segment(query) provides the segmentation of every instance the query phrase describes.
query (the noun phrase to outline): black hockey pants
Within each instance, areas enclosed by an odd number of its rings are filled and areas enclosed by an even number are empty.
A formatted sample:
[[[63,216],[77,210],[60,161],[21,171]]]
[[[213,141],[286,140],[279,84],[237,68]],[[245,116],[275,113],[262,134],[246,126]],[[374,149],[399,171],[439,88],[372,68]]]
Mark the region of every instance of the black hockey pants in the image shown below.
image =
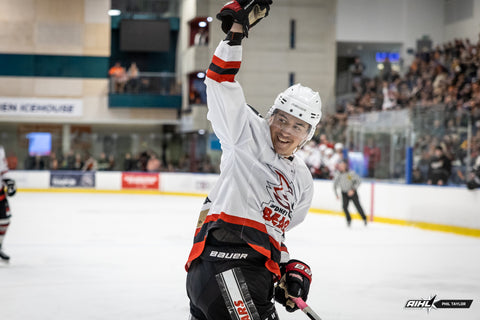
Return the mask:
[[[190,302],[191,320],[274,320],[278,319],[273,300],[274,290],[274,276],[265,268],[265,258],[247,245],[238,244],[226,246],[211,245],[207,243],[206,248],[200,257],[193,261],[189,269],[187,277],[187,291]]]
[[[342,192],[343,209],[346,216],[347,221],[350,225],[351,219],[351,218],[350,214],[348,210],[349,201],[352,200],[355,206],[362,218],[365,222],[367,221],[366,216],[361,206],[357,192],[355,190],[355,193],[350,197],[349,197],[347,192]]]

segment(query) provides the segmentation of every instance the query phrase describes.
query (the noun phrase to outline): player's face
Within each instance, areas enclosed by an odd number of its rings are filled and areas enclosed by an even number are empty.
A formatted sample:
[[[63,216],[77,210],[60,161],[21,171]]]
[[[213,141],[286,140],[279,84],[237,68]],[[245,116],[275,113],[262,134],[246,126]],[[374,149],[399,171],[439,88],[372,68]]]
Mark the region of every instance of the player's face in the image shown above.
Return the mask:
[[[270,122],[270,129],[271,137],[275,152],[283,156],[290,156],[302,142],[306,139],[310,125],[307,123],[287,113],[280,110],[277,110],[269,120]]]

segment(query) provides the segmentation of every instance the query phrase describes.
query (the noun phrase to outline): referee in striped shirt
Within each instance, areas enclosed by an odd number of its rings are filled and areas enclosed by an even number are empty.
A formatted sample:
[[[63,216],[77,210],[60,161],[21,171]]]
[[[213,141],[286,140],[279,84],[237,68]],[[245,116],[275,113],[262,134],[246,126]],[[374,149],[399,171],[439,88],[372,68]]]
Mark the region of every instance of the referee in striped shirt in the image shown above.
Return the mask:
[[[338,165],[338,170],[335,175],[334,180],[334,191],[338,200],[339,196],[337,192],[338,187],[340,187],[342,196],[343,205],[343,209],[345,213],[347,221],[347,225],[350,226],[351,224],[351,218],[350,214],[348,210],[348,205],[351,199],[352,200],[363,220],[365,225],[367,225],[367,221],[366,216],[360,203],[358,195],[356,191],[360,184],[361,183],[360,178],[354,171],[348,169],[346,160],[342,160]]]

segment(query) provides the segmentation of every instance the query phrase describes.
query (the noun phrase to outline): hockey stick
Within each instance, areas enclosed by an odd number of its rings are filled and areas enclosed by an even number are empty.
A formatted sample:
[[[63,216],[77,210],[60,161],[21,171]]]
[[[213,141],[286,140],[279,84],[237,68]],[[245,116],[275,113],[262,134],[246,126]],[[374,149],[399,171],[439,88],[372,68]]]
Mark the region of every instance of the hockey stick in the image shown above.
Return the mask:
[[[298,297],[299,298],[291,297],[290,295],[290,299],[294,301],[297,306],[311,319],[314,320],[321,320],[321,319],[306,303],[302,298]]]
[[[288,294],[287,290],[286,289],[285,282],[279,281],[281,282],[277,285],[285,291],[286,298],[288,298],[294,302],[296,306],[304,312],[310,319],[315,320],[322,320],[306,303],[301,297],[294,297]],[[289,303],[288,301],[287,304]]]

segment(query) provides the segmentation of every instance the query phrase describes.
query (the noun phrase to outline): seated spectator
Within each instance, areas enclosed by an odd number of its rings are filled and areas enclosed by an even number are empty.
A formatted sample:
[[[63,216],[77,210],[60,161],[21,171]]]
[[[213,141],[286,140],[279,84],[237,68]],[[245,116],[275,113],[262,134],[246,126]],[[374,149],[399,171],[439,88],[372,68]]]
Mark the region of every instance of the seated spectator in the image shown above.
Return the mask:
[[[75,155],[75,159],[72,170],[82,170],[83,166],[84,166],[84,161],[83,163],[82,157],[80,153],[76,153]]]
[[[415,184],[424,184],[425,182],[425,180],[422,174],[422,173],[418,167],[414,167],[412,173],[412,183]]]
[[[427,183],[435,185],[446,185],[451,174],[451,160],[445,155],[443,150],[441,146],[435,147],[434,156],[431,158],[429,168],[428,175],[428,179]]]
[[[477,188],[480,188],[480,154],[476,159],[474,166],[472,167],[472,171],[471,171],[467,180],[467,187],[469,190],[473,190]]]
[[[18,162],[18,158],[17,157],[13,152],[9,152],[7,158],[6,157],[8,167],[10,170],[14,170],[17,169]]]

